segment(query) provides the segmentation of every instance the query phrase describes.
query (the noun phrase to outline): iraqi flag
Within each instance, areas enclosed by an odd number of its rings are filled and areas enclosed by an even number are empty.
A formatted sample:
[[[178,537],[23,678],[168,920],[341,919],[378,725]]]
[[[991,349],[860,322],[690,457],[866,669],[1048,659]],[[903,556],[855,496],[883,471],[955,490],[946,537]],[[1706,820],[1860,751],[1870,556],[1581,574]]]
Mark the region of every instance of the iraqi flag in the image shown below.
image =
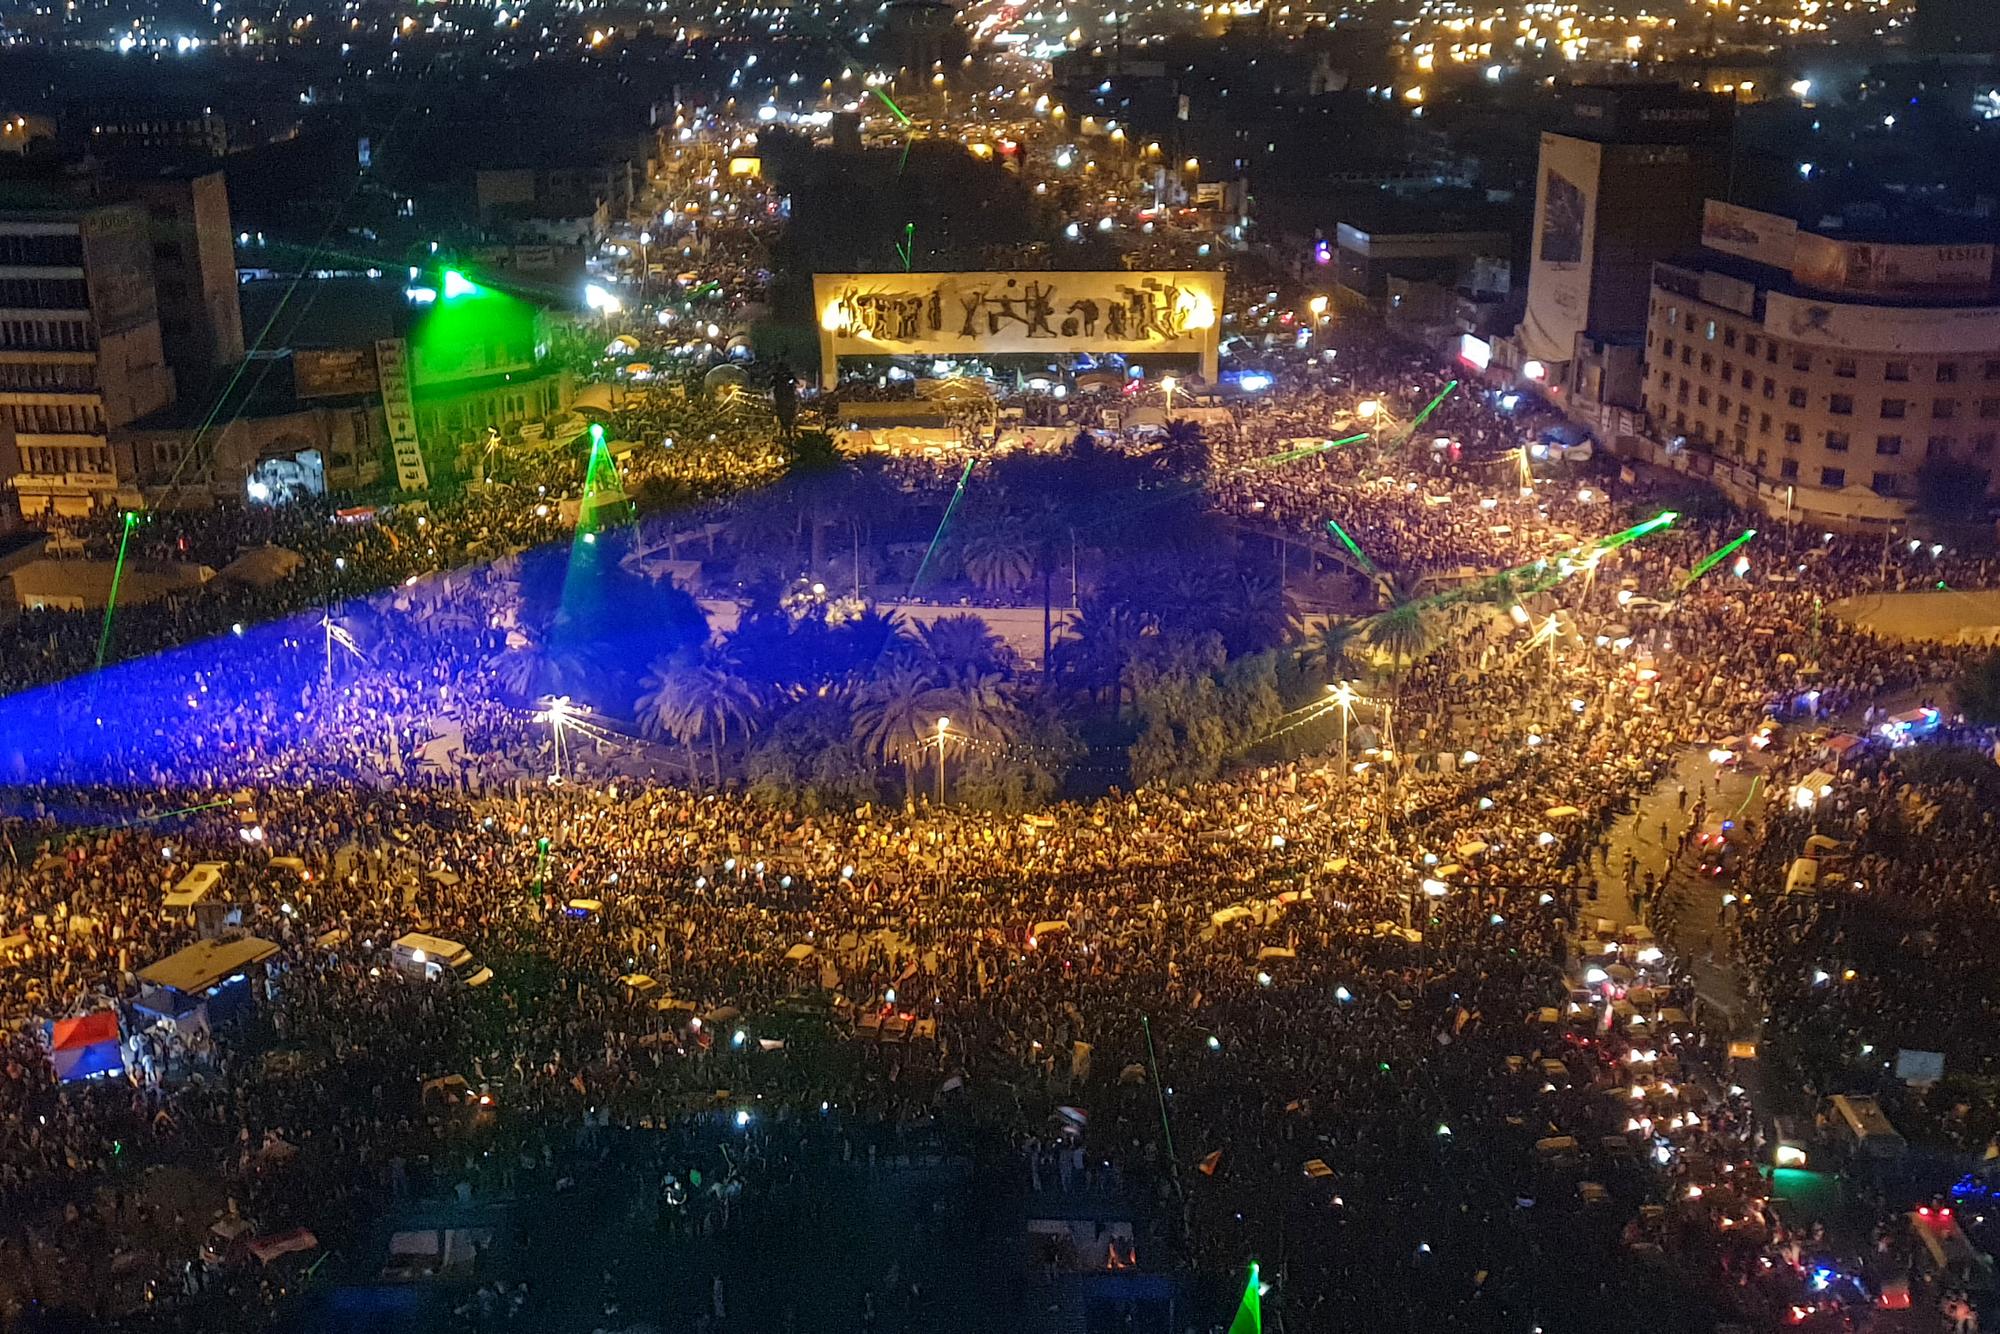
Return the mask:
[[[60,1081],[71,1082],[102,1075],[115,1075],[123,1072],[118,1016],[114,1010],[102,1010],[80,1017],[54,1021],[47,1026],[52,1063]]]

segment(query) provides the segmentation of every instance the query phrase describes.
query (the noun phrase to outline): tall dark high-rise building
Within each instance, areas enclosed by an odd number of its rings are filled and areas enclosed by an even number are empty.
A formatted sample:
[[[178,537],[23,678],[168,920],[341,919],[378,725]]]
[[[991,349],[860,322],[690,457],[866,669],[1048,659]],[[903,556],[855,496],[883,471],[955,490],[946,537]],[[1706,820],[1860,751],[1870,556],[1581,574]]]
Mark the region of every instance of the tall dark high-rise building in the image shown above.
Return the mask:
[[[1561,391],[1580,335],[1599,342],[1636,339],[1645,328],[1652,265],[1699,243],[1703,201],[1726,191],[1733,112],[1732,100],[1664,84],[1578,86],[1570,91],[1561,128],[1542,133],[1526,314],[1516,333],[1516,352],[1528,377]]]
[[[228,196],[222,172],[195,170],[169,173],[137,182],[133,190],[148,210],[152,234],[152,253],[163,348],[181,394],[199,393],[221,369],[238,363],[244,356],[244,336],[237,281]]]
[[[1960,56],[2000,58],[2000,4],[1993,0],[1917,0],[1913,20],[1913,45],[1920,54],[1931,56]]]
[[[58,200],[24,207],[0,206],[0,411],[10,416],[17,438],[13,472],[4,481],[16,491],[24,514],[80,514],[113,502],[133,485],[131,462],[117,458],[108,432],[173,400],[174,381],[163,354],[154,286],[147,213],[136,203],[91,206]]]

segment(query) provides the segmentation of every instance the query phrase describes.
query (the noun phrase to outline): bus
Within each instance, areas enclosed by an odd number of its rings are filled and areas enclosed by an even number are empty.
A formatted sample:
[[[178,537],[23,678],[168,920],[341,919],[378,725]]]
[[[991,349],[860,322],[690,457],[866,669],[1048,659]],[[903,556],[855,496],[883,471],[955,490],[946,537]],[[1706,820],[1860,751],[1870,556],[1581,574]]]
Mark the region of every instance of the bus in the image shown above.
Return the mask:
[[[1821,1115],[1821,1121],[1831,1138],[1844,1145],[1850,1153],[1866,1158],[1883,1161],[1899,1160],[1907,1151],[1907,1143],[1890,1121],[1874,1097],[1860,1094],[1834,1096],[1828,1099]]]
[[[1978,1294],[1991,1293],[1995,1286],[1992,1261],[1970,1243],[1949,1206],[1926,1205],[1910,1211],[1908,1219],[1916,1248],[1917,1267],[1943,1289],[1961,1289]]]

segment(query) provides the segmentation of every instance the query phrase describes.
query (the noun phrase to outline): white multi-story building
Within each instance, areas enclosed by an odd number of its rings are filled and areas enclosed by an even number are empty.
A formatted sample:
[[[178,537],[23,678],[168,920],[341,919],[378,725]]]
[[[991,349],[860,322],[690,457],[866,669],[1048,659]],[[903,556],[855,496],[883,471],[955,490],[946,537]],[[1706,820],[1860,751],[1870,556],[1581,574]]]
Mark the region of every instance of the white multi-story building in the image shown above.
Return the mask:
[[[1654,266],[1646,331],[1644,409],[1650,433],[1676,467],[1711,477],[1737,499],[1771,512],[1847,529],[1897,527],[1913,513],[1926,463],[1950,461],[1954,479],[1982,476],[1989,491],[2000,437],[2000,295],[1993,286],[1992,246],[1984,241],[1911,243],[1804,230],[1788,218],[1709,201],[1700,258]]]
[[[138,204],[0,209],[0,408],[14,427],[15,445],[0,466],[25,515],[83,513],[117,501],[135,482],[130,458],[120,459],[109,438],[110,430],[171,402],[175,383],[163,356],[146,211]]]

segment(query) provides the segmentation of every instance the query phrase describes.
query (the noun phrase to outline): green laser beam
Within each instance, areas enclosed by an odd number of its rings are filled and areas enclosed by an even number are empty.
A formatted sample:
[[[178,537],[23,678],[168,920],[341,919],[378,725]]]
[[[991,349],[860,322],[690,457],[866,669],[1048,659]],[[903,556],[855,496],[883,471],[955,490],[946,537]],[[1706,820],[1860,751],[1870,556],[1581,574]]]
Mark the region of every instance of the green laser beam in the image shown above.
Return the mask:
[[[1164,1142],[1169,1162],[1177,1169],[1177,1162],[1163,1084],[1160,1077],[1159,1067],[1148,1015],[1141,1014],[1141,1018],[1147,1050],[1162,1126]]]
[[[1228,1334],[1262,1334],[1260,1266],[1253,1260],[1249,1266],[1247,1282],[1236,1313],[1229,1327]]]
[[[1546,591],[1582,569],[1587,568],[1587,552],[1611,552],[1670,526],[1680,517],[1673,511],[1664,511],[1650,519],[1599,539],[1587,546],[1500,571],[1482,580],[1420,600],[1416,605],[1433,610],[1463,603],[1492,600],[1496,586],[1507,585],[1510,597],[1516,600]],[[1377,618],[1370,618],[1362,623],[1364,627]]]
[[[264,350],[269,336],[308,273],[318,266],[309,258],[290,281],[248,347],[248,351],[220,389],[169,478],[164,495],[169,499],[177,493],[183,471],[201,452],[204,443],[240,381],[253,363],[259,366],[258,378],[251,394],[242,396],[231,415],[231,422],[240,419],[245,407],[269,374],[277,359],[255,355]],[[368,172],[357,172],[339,204],[332,210],[315,241],[312,257],[326,253],[344,214],[370,176]],[[410,89],[394,113],[378,143],[385,148],[422,91],[427,68],[410,80]],[[312,298],[306,298],[309,310]]]
[[[137,513],[127,510],[124,516],[125,521],[119,544],[114,573],[108,596],[96,654],[96,665],[100,670],[104,664],[126,557],[130,535],[137,521]]]
[[[928,549],[913,578],[908,596],[914,596],[933,556],[939,545],[965,493],[976,459],[969,459]]]
[[[906,272],[911,270],[913,261],[915,223],[907,221],[904,231],[904,239],[896,244],[896,249],[904,264]]]
[[[1334,520],[1330,518],[1326,522],[1326,526],[1360,564],[1365,571],[1371,575],[1377,575],[1379,571],[1372,561],[1344,529]]]
[[[1446,397],[1458,387],[1459,381],[1455,379],[1448,382],[1445,386],[1413,420],[1397,446],[1399,450],[1406,445],[1427,418],[1439,407]]]
[[[1258,460],[1257,466],[1278,466],[1328,452],[1332,450],[1369,439],[1368,433],[1364,432],[1337,440],[1322,442],[1270,455]]]
[[[594,422],[589,429],[592,445],[586,468],[586,474],[582,496],[579,505],[578,533],[582,534],[593,533],[601,526],[598,521],[597,507],[592,502],[606,488],[601,479],[607,467],[611,470],[613,481],[612,489],[617,489],[616,466],[610,454],[603,426]]]
[[[870,90],[874,95],[891,113],[903,126],[908,127],[913,123],[910,118],[897,104],[878,88],[872,86]]]
[[[1747,529],[1737,537],[1699,562],[1682,581],[1680,587],[1683,591],[1756,537],[1757,529]]]
[[[213,810],[218,806],[234,806],[236,799],[232,796],[224,796],[220,802],[203,802],[198,806],[181,806],[176,810],[161,810],[149,816],[135,816],[130,820],[126,820],[126,824],[151,824],[156,820],[171,820],[176,816],[192,816],[196,810]]]

